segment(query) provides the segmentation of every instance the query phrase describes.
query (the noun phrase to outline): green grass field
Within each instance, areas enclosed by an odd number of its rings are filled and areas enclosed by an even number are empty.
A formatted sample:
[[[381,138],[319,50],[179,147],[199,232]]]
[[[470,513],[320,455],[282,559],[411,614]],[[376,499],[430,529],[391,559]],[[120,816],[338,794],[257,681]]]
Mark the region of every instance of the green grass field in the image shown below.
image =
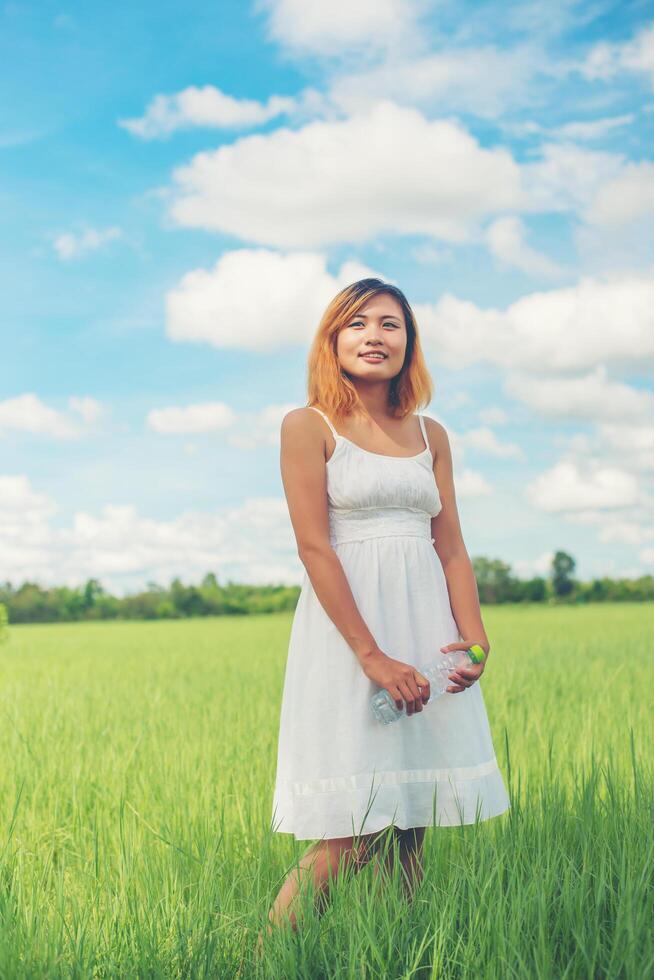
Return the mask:
[[[399,877],[384,883],[368,868],[336,881],[330,906],[322,918],[307,911],[301,931],[279,930],[258,967],[253,953],[254,941],[284,875],[308,845],[269,831],[280,700],[291,616],[14,627],[0,654],[0,977],[197,977],[498,978],[654,978],[654,739],[654,604],[545,608],[486,607],[483,613],[493,652],[482,681],[497,756],[513,801],[510,812],[487,822],[426,832],[424,881],[411,907],[405,904]]]

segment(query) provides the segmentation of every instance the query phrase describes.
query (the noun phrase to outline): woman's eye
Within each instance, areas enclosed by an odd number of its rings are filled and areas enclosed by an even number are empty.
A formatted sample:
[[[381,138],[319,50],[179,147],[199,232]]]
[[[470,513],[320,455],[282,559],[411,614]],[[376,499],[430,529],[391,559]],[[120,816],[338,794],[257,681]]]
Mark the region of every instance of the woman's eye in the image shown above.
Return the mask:
[[[398,328],[398,325],[389,321],[388,321],[384,323],[384,326],[389,326],[394,328]],[[361,321],[357,321],[349,325],[352,327],[362,326],[364,325]]]

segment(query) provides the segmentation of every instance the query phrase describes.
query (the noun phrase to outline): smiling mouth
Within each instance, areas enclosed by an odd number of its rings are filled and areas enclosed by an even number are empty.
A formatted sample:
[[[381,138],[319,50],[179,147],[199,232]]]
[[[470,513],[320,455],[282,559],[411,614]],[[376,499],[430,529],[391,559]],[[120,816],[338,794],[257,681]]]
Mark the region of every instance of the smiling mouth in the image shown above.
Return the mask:
[[[385,360],[387,355],[380,353],[371,352],[367,352],[359,355],[359,357],[372,360],[378,361]]]

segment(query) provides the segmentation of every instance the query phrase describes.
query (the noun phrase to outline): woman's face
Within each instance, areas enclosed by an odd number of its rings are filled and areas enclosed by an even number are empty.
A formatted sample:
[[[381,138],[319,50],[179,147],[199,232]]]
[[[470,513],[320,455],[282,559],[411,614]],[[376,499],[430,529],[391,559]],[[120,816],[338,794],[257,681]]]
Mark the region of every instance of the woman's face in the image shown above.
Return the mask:
[[[403,366],[407,343],[406,325],[401,305],[392,295],[381,293],[371,298],[361,310],[350,318],[338,333],[336,350],[339,362],[343,370],[352,377],[363,380],[389,380],[398,374]],[[382,357],[368,359],[361,355],[374,352],[381,353]]]

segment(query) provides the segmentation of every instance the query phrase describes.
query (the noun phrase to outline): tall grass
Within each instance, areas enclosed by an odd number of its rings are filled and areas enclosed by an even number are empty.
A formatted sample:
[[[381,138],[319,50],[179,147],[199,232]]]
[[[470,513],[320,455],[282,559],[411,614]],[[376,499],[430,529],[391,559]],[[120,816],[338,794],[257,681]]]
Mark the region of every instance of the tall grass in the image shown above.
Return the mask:
[[[569,978],[645,978],[654,976],[653,698],[654,656],[651,640],[654,606],[620,604],[579,608],[489,607],[483,611],[493,650],[482,683],[497,754],[513,804],[507,814],[478,824],[429,830],[425,836],[424,878],[411,905],[407,904],[396,864],[391,879],[346,869],[332,884],[330,908],[319,918],[309,886],[299,899],[300,930],[280,929],[269,939],[261,962],[254,955],[255,939],[284,876],[309,845],[269,831],[281,691],[290,615],[146,623],[101,623],[13,627],[0,656],[0,977],[320,977]]]

